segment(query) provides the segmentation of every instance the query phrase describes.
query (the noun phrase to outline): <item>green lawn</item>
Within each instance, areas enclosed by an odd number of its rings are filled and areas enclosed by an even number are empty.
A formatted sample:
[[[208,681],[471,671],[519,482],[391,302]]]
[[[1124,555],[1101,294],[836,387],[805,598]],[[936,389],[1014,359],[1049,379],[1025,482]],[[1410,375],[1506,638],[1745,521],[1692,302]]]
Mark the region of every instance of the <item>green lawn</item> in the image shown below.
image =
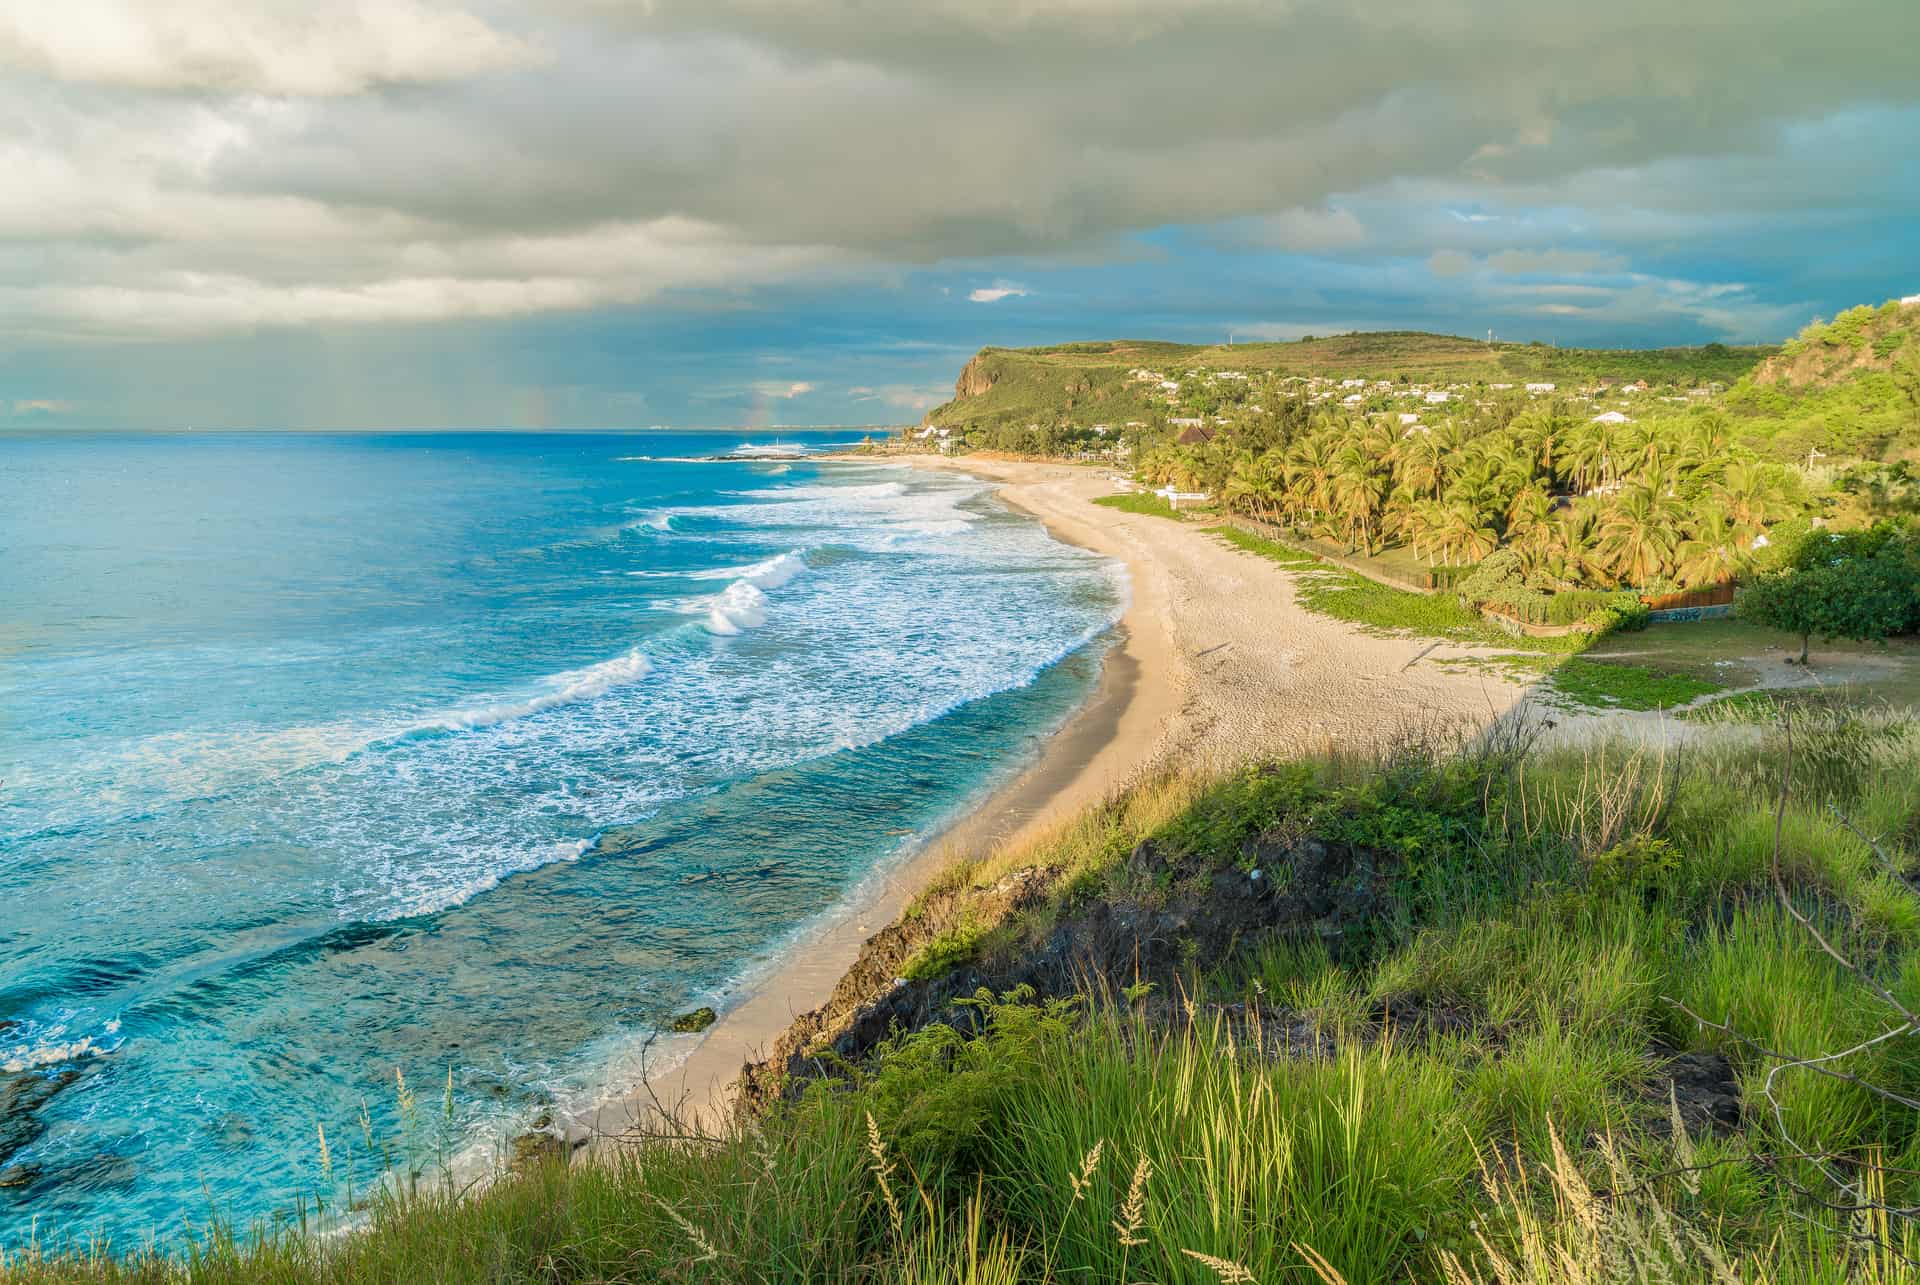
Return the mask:
[[[1565,704],[1592,709],[1642,711],[1674,708],[1723,689],[1721,684],[1691,676],[1638,665],[1600,662],[1570,657],[1555,667],[1547,679],[1552,696]]]
[[[1095,498],[1093,504],[1129,513],[1161,517],[1179,521],[1184,520],[1180,512],[1174,510],[1166,500],[1149,493],[1125,493]]]
[[[1787,674],[1800,681],[1809,673],[1823,685],[1814,690],[1782,696],[1788,703],[1882,705],[1920,709],[1920,639],[1895,639],[1884,644],[1815,641],[1808,671],[1786,666],[1786,657],[1798,655],[1798,637],[1727,618],[1697,622],[1656,624],[1639,633],[1614,635],[1595,645],[1584,657],[1593,662],[1645,666],[1715,683],[1722,688],[1746,687]]]
[[[1383,634],[1410,634],[1455,642],[1540,653],[1568,653],[1579,650],[1588,640],[1582,635],[1540,639],[1511,636],[1466,607],[1452,593],[1426,594],[1390,588],[1283,543],[1225,526],[1208,529],[1228,544],[1297,571],[1310,572],[1297,582],[1298,601],[1310,610]]]

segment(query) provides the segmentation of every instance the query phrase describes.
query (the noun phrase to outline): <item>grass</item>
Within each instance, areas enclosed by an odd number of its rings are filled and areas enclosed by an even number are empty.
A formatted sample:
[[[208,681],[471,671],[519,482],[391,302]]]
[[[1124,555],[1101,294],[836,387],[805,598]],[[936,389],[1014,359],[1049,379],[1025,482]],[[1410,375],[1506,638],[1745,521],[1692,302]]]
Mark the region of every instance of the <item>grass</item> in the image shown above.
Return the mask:
[[[1448,593],[1427,594],[1395,589],[1325,562],[1312,554],[1235,527],[1221,526],[1208,531],[1232,546],[1274,562],[1290,570],[1312,572],[1296,581],[1298,599],[1307,609],[1382,634],[1408,634],[1455,642],[1534,652],[1565,654],[1587,645],[1584,634],[1553,638],[1512,637]]]
[[[1174,509],[1169,502],[1156,495],[1148,493],[1124,493],[1093,499],[1094,504],[1129,513],[1161,517],[1179,521],[1184,520],[1179,512]]]
[[[1675,708],[1724,689],[1724,683],[1678,670],[1599,660],[1597,649],[1580,659],[1575,654],[1595,645],[1590,635],[1575,634],[1556,638],[1517,638],[1492,625],[1449,593],[1422,594],[1390,588],[1287,545],[1229,526],[1209,530],[1231,545],[1305,574],[1297,582],[1298,600],[1309,610],[1383,634],[1406,634],[1503,649],[1499,655],[1448,660],[1449,664],[1470,663],[1496,668],[1517,681],[1543,679],[1551,702],[1573,709],[1641,711]],[[1716,662],[1700,659],[1700,664],[1713,673]],[[1632,646],[1613,639],[1614,646]]]
[[[1723,690],[1721,684],[1683,674],[1636,665],[1568,658],[1552,670],[1549,680],[1553,700],[1563,704],[1591,709],[1642,711],[1672,709]]]
[[[1090,983],[1084,994],[978,996],[973,1035],[939,1024],[905,1035],[717,1136],[676,1131],[596,1164],[541,1163],[465,1197],[440,1184],[381,1190],[357,1236],[203,1231],[186,1259],[76,1247],[13,1254],[3,1281],[1087,1281],[1802,1282],[1914,1284],[1912,1224],[1877,1208],[1912,1204],[1920,1149],[1920,1040],[1908,1032],[1835,1060],[1845,1079],[1791,1066],[1785,1058],[1831,1054],[1899,1025],[1877,987],[1920,1000],[1920,897],[1902,876],[1920,862],[1920,737],[1910,723],[1812,707],[1671,756],[1605,745],[1578,753],[1490,743],[1453,757],[1418,747],[1146,780],[1027,847],[953,869],[916,906],[930,942],[962,940],[966,951],[923,950],[920,972],[1021,958],[1094,906],[1112,922],[1144,921],[1170,892],[1135,869],[1131,854],[1147,842],[1207,887],[1214,871],[1241,888],[1250,850],[1280,879],[1289,845],[1313,842],[1379,854],[1370,931],[1332,944],[1320,933],[1239,937],[1198,954],[1144,999]],[[1716,1134],[1686,1115],[1677,1130],[1662,1068],[1676,1052],[1725,1056],[1746,1107],[1739,1125]],[[1782,888],[1845,965],[1780,904],[1773,881],[1776,823]],[[1013,870],[1037,880],[1016,906],[993,896]],[[1834,1155],[1832,1181],[1793,1148]]]

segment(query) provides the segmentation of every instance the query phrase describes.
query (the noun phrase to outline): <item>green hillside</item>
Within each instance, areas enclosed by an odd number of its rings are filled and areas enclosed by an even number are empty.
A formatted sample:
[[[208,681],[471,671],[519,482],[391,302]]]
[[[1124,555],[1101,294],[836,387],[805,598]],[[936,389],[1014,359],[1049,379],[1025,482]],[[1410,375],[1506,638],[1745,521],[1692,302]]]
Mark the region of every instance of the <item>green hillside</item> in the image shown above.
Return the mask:
[[[1268,380],[1288,377],[1385,379],[1400,382],[1491,383],[1633,381],[1690,388],[1706,384],[1733,384],[1780,350],[1768,347],[1706,347],[1639,350],[1556,349],[1539,344],[1494,343],[1422,332],[1396,331],[1309,338],[1294,342],[1199,346],[1137,340],[1103,341],[1027,349],[985,348],[969,363],[956,388],[956,398],[929,413],[927,423],[970,431],[1070,425],[1083,420],[1161,422],[1169,415],[1168,401],[1129,373],[1144,368],[1177,380],[1201,372],[1231,370]]]
[[[1727,412],[1741,422],[1745,436],[1767,445],[1778,456],[1804,456],[1814,451],[1872,459],[1920,455],[1920,305],[1890,301],[1847,310],[1829,322],[1816,321],[1741,381],[1726,397]]]

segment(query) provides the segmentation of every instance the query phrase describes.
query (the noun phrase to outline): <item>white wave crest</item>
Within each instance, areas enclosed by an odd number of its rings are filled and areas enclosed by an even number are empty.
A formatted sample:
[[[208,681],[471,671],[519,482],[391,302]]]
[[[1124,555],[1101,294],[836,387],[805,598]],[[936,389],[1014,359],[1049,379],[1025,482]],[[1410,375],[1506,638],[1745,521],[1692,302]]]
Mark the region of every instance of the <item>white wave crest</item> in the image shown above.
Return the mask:
[[[634,570],[624,573],[630,577],[710,581],[715,580],[745,580],[763,589],[777,588],[807,570],[801,549],[794,550],[751,564],[695,570]]]
[[[421,722],[412,731],[459,731],[472,730],[527,716],[560,706],[595,698],[613,688],[637,681],[651,672],[652,664],[635,647],[623,655],[591,666],[554,675],[544,681],[545,690],[524,700],[496,703],[457,711]]]
[[[744,568],[690,573],[690,578],[709,579],[732,576],[733,582],[709,602],[705,627],[715,635],[733,636],[765,623],[768,605],[766,592],[786,584],[807,570],[801,549],[796,549]]]
[[[904,483],[892,481],[859,485],[801,485],[740,491],[731,493],[747,498],[789,501],[814,500],[832,500],[844,502],[856,502],[898,498],[908,493]]]
[[[766,619],[767,597],[761,589],[746,580],[740,580],[730,585],[713,599],[705,625],[709,632],[723,636],[733,636],[764,624]]]
[[[440,887],[425,887],[401,890],[399,904],[385,911],[369,916],[369,922],[383,922],[435,914],[463,905],[474,898],[494,889],[511,876],[530,872],[555,863],[576,861],[594,847],[595,838],[564,842],[544,850],[523,854],[498,868],[487,870],[462,883]]]
[[[64,1028],[56,1028],[50,1034],[53,1038],[29,1045],[23,1044],[0,1053],[0,1072],[15,1074],[104,1055],[111,1051],[97,1044],[93,1036],[85,1036],[69,1041],[58,1040],[59,1036],[64,1034]]]

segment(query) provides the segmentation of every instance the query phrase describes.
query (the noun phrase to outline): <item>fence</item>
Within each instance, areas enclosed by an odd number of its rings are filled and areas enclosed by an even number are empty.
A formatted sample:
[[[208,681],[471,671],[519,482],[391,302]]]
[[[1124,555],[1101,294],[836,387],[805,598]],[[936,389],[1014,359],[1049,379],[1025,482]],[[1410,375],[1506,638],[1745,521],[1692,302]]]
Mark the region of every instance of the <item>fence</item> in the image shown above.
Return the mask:
[[[1483,605],[1480,609],[1481,616],[1513,635],[1541,638],[1562,637],[1577,633],[1591,632],[1584,622],[1560,625],[1542,623],[1522,619],[1489,605]]]
[[[1642,601],[1650,610],[1658,612],[1732,605],[1735,594],[1735,586],[1731,581],[1690,590],[1658,596],[1643,596]]]

